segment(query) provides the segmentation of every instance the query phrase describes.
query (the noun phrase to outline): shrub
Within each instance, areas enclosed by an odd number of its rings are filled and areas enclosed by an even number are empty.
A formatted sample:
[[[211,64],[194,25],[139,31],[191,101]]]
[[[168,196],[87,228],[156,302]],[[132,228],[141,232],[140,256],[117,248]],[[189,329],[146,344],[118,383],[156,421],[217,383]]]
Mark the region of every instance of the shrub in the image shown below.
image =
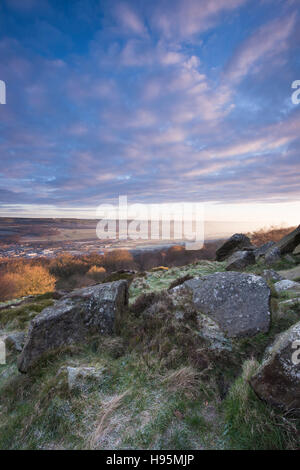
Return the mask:
[[[90,277],[97,282],[101,282],[105,277],[106,271],[104,267],[102,267],[92,266],[89,270],[87,274]]]
[[[250,234],[248,234],[250,237],[252,243],[259,246],[270,241],[278,242],[280,240],[285,236],[294,230],[297,227],[282,228],[274,226],[269,227],[271,228],[264,228],[257,231],[255,231]]]
[[[89,269],[89,265],[82,259],[74,256],[68,253],[65,253],[58,257],[53,259],[50,264],[50,273],[57,277],[64,278],[77,274],[78,275],[82,275],[86,273]]]
[[[104,263],[107,269],[111,271],[114,271],[122,269],[132,269],[134,266],[134,262],[132,254],[127,250],[121,249],[117,249],[106,253],[104,257]]]
[[[56,279],[51,275],[47,269],[42,266],[21,265],[16,271],[5,273],[2,277],[2,281],[6,289],[6,293],[4,292],[5,299],[10,298],[41,294],[54,291]]]
[[[0,277],[0,301],[5,301],[15,297],[16,291],[16,286],[11,274],[5,274]]]

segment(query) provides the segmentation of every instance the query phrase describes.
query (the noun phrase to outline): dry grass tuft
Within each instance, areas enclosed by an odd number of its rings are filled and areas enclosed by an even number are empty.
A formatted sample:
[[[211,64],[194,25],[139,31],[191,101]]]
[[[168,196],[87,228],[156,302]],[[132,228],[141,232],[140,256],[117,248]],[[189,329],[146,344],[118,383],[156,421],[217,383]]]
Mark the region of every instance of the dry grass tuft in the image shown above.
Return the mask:
[[[199,376],[196,370],[190,366],[186,366],[174,371],[169,373],[162,379],[162,383],[165,383],[170,391],[175,392],[182,392],[189,398],[193,398],[198,394],[199,390]]]
[[[102,409],[100,415],[98,419],[96,428],[91,437],[90,442],[92,448],[94,448],[105,435],[111,430],[113,426],[110,419],[117,409],[121,406],[124,399],[129,394],[130,390],[126,390],[124,393],[118,394],[114,396],[107,402],[102,405]]]

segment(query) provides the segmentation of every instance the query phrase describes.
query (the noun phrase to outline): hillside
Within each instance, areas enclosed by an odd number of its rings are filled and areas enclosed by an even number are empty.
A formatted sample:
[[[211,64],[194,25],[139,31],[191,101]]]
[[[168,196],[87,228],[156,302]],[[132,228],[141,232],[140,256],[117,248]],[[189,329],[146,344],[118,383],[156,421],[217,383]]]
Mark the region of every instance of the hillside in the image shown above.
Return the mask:
[[[1,336],[10,338],[6,343],[8,352],[6,364],[0,366],[0,449],[298,449],[300,424],[298,415],[260,399],[249,382],[262,363],[266,348],[272,344],[280,334],[300,321],[300,309],[298,285],[280,290],[278,284],[283,273],[297,282],[300,262],[298,254],[279,258],[270,268],[264,257],[240,270],[228,270],[228,261],[202,261],[181,267],[153,269],[130,277],[129,304],[123,309],[112,330],[100,335],[93,334],[88,341],[74,342],[44,354],[25,375],[18,372],[17,360],[24,343],[22,332],[27,332],[29,324],[35,317],[37,326],[40,311],[56,313],[64,304],[73,305],[82,294],[85,303],[87,295],[84,289],[61,299],[55,294],[31,297],[11,306],[2,303],[0,313]],[[255,291],[256,297],[268,290],[271,321],[267,326],[258,325],[258,334],[230,334],[230,327],[225,335],[221,321],[215,321],[214,313],[205,315],[205,305],[199,310],[194,294],[201,291],[201,282],[215,282],[221,275],[222,283],[228,278],[248,279],[265,289],[262,293]],[[102,284],[103,289],[111,289],[110,284]],[[231,299],[230,288],[224,293]],[[89,296],[97,286],[89,288]]]

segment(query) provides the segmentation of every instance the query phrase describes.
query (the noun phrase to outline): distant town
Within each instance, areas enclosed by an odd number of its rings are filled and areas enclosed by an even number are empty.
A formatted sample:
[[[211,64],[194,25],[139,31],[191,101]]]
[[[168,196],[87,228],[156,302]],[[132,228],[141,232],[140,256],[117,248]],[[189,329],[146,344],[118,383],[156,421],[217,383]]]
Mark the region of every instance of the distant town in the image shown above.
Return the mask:
[[[119,248],[126,249],[132,252],[136,252],[142,250],[149,250],[166,248],[183,242],[179,240],[158,240],[154,241],[148,240],[125,240],[113,239],[99,240],[96,235],[96,227],[97,221],[93,220],[65,219],[44,219],[0,218],[0,258],[25,258],[30,259],[42,257],[47,258],[53,258],[63,253],[68,253],[75,256],[79,256],[91,253],[103,254],[107,251]]]

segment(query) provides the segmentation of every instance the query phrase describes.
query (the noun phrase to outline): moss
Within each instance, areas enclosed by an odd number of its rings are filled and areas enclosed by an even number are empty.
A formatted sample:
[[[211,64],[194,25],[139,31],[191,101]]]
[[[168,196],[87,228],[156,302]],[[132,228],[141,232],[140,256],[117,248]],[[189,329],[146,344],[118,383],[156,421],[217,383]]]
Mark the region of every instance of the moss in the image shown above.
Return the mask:
[[[0,325],[2,328],[11,329],[23,330],[27,328],[31,320],[46,307],[53,305],[54,301],[50,298],[39,298],[35,301],[21,305],[22,306],[1,310],[0,313]]]
[[[140,295],[146,292],[158,292],[170,288],[171,284],[179,278],[186,276],[192,277],[209,275],[215,272],[225,271],[225,263],[206,261],[203,261],[194,263],[184,266],[171,268],[167,271],[149,272],[143,278],[135,277],[130,287],[130,302],[133,303],[139,295]]]

